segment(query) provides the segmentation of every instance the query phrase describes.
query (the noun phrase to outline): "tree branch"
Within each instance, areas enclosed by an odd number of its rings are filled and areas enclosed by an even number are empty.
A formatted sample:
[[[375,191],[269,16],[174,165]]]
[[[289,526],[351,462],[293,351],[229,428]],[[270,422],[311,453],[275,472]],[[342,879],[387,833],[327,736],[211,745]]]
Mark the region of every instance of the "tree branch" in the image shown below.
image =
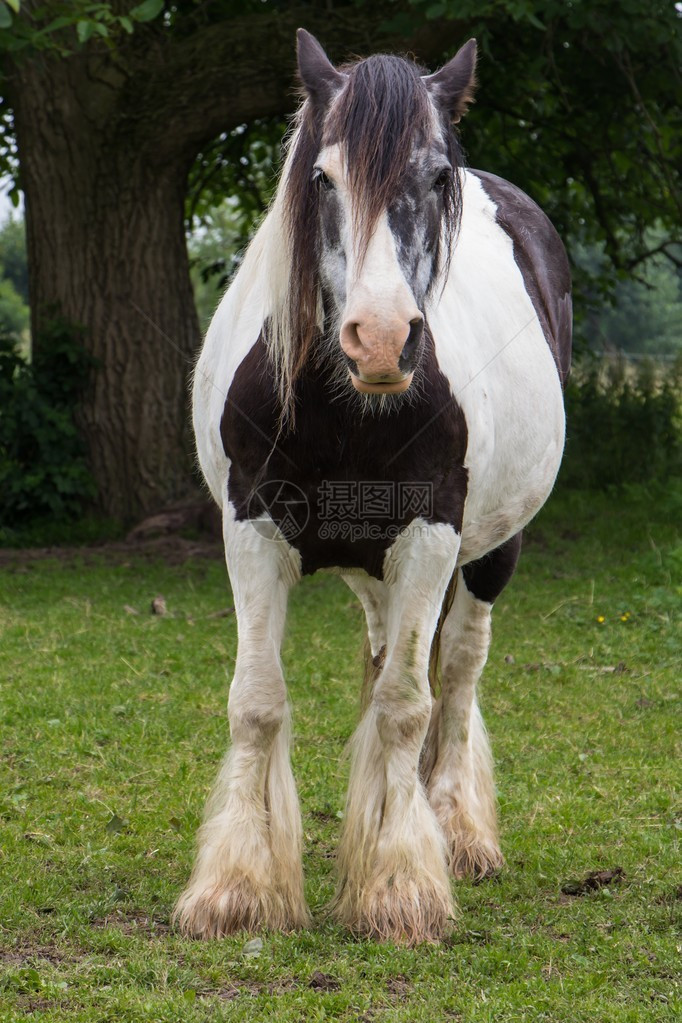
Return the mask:
[[[626,262],[625,266],[628,271],[632,270],[637,266],[654,256],[660,254],[664,255],[676,268],[682,269],[682,259],[669,251],[669,247],[673,245],[682,245],[682,240],[669,239],[655,247],[639,254]]]
[[[287,7],[204,25],[186,37],[176,38],[168,32],[150,34],[147,47],[136,47],[136,64],[122,101],[128,128],[154,162],[177,158],[179,148],[189,159],[212,138],[252,119],[286,115],[296,108],[295,83],[295,30],[302,25],[319,35],[333,59],[342,59],[352,52],[382,49],[415,50],[421,58],[437,62],[464,37],[463,27],[452,22],[427,22],[408,39],[390,31],[381,31],[381,22],[395,12],[391,4],[383,3],[360,8],[334,8],[326,10],[308,6]]]

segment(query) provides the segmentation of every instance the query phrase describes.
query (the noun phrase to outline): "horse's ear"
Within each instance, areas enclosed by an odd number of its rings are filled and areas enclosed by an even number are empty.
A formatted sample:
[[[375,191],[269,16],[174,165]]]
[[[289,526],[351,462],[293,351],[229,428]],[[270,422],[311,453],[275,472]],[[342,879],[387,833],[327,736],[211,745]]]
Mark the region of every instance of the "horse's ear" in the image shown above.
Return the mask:
[[[475,71],[477,51],[476,39],[470,39],[445,66],[435,73],[423,79],[438,106],[449,113],[453,120],[457,123],[467,111],[468,104],[472,102],[475,85]]]
[[[346,82],[346,76],[334,68],[319,42],[308,32],[300,27],[297,32],[297,43],[298,65],[299,74],[305,90],[314,102],[319,101],[326,105]]]

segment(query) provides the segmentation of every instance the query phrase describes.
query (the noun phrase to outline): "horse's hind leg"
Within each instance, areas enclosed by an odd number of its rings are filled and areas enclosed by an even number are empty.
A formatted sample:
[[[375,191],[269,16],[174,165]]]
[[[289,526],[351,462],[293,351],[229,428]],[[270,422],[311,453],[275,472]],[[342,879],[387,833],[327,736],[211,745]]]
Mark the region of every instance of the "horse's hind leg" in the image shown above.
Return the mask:
[[[291,548],[282,540],[263,536],[253,524],[234,522],[228,514],[225,525],[226,555],[233,589],[238,628],[238,651],[228,707],[232,744],[206,808],[205,820],[199,832],[197,856],[190,883],[178,902],[174,916],[183,932],[205,938],[264,927],[286,931],[309,923],[309,917],[304,898],[301,859],[302,833],[298,801],[289,758],[289,714],[279,653],[286,612],[288,590],[299,574]]]
[[[470,876],[480,878],[494,872],[504,863],[498,840],[496,804],[491,753],[485,728],[476,699],[476,686],[487,658],[491,635],[491,614],[493,602],[511,577],[520,554],[521,538],[519,533],[486,557],[459,570],[454,601],[441,631],[441,659],[442,693],[434,711],[423,759],[425,778],[430,802],[446,838],[450,870],[455,877]]]

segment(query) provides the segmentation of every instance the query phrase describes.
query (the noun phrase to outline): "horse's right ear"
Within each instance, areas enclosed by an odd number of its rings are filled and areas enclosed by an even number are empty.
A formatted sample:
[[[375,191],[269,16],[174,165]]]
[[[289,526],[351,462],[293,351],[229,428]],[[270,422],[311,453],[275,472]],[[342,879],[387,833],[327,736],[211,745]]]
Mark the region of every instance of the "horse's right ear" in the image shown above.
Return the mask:
[[[319,42],[303,28],[299,28],[297,32],[297,47],[299,75],[306,91],[313,101],[327,105],[334,95],[342,88],[346,81],[346,76],[334,68]]]

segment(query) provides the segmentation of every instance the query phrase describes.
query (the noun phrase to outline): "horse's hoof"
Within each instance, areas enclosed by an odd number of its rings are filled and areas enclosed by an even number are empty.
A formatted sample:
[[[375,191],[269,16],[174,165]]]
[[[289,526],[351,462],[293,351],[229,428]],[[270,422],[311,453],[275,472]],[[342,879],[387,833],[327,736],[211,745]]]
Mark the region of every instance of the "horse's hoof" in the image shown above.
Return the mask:
[[[287,932],[306,927],[311,923],[306,904],[295,904],[275,889],[254,885],[247,877],[233,879],[223,885],[200,888],[190,885],[179,899],[173,914],[173,921],[183,935],[201,939],[220,938],[240,932],[255,932],[263,929]]]
[[[489,814],[487,820],[477,824],[472,814],[465,811],[451,799],[434,805],[433,797],[431,803],[445,841],[449,874],[457,880],[468,878],[478,881],[496,874],[504,864],[504,858],[499,846],[494,811]]]
[[[448,859],[450,872],[455,879],[460,880],[468,878],[478,882],[494,876],[504,867],[504,858],[497,844],[491,840],[471,839],[464,840],[460,837],[456,837],[449,845],[449,854]]]
[[[454,921],[455,909],[449,889],[410,878],[393,878],[386,884],[361,891],[355,894],[346,889],[341,890],[332,908],[333,916],[344,926],[358,936],[410,946],[438,942],[450,932]]]

